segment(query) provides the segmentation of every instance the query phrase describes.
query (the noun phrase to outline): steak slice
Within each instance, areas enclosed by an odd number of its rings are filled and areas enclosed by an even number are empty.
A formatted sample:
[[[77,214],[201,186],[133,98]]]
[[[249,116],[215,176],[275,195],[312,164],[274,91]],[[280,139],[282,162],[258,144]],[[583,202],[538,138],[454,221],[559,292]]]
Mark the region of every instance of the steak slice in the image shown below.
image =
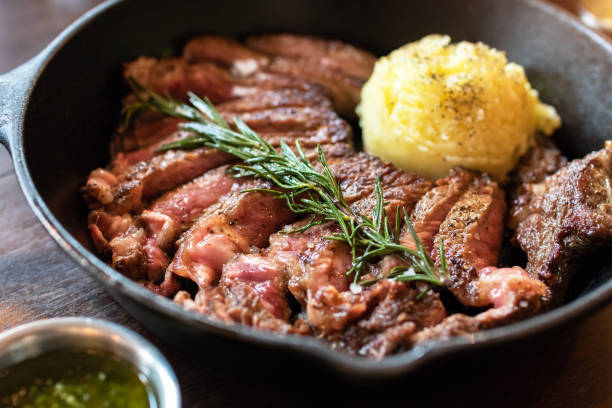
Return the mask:
[[[447,215],[473,179],[473,174],[466,170],[459,168],[453,168],[447,177],[437,180],[433,188],[425,193],[422,198],[418,201],[410,215],[410,220],[417,235],[420,239],[425,251],[429,254],[435,252],[438,247],[434,241],[435,236],[438,234],[440,227]],[[413,239],[412,235],[405,225],[400,236],[400,244],[415,250],[417,249],[416,244]]]
[[[267,309],[257,292],[250,285],[242,284],[226,288],[220,286],[200,289],[193,299],[187,291],[178,291],[173,301],[185,308],[205,315],[215,320],[228,324],[238,323],[251,326],[261,330],[266,330],[282,334],[300,334],[305,335],[310,334],[308,327],[301,321],[291,324],[277,317]],[[231,296],[227,296],[228,291],[232,292]]]
[[[207,35],[195,38],[189,41],[185,46],[183,50],[183,58],[190,64],[206,61],[215,63],[235,71],[235,73],[244,75],[249,73],[268,63],[269,57],[248,47],[241,43],[233,39],[227,37]]]
[[[464,335],[470,335],[478,331],[496,327],[520,320],[534,315],[541,311],[547,290],[546,286],[538,280],[531,277],[521,267],[504,268],[488,267],[481,270],[479,278],[475,283],[476,291],[481,294],[482,303],[492,304],[491,308],[474,316],[470,316],[460,313],[449,316],[440,323],[414,334],[410,341],[414,345],[420,344],[435,340],[445,340],[455,336]]]
[[[359,104],[361,88],[372,72],[376,58],[371,54],[365,51],[338,41],[330,41],[312,37],[283,34],[278,35],[267,35],[248,38],[247,43],[250,47],[268,54],[274,56],[266,68],[270,71],[284,73],[306,79],[328,89],[335,109],[342,115],[348,117],[355,117],[355,107]]]
[[[330,285],[340,292],[348,290],[350,281],[346,274],[352,264],[351,254],[348,246],[340,242],[323,238],[339,231],[338,224],[331,222],[314,226],[301,233],[287,233],[290,231],[303,227],[308,221],[302,220],[285,228],[285,230],[270,236],[270,246],[265,252],[264,256],[271,259],[284,266],[288,274],[288,288],[299,303],[306,307],[309,299],[320,287]]]
[[[127,214],[114,216],[99,210],[93,211],[89,217],[89,229],[99,251],[109,258],[113,268],[137,280],[158,284],[165,276],[166,269],[170,262],[167,254],[174,242],[205,210],[216,202],[233,188],[239,189],[240,179],[236,179],[226,172],[225,166],[210,171],[173,191],[168,192],[154,201],[149,208],[145,210],[138,216],[133,217]]]
[[[257,37],[247,40],[250,49],[233,40],[208,36],[196,38],[188,43],[184,51],[184,58],[192,64],[211,62],[229,68],[232,73],[249,79],[258,73],[289,76],[321,86],[326,89],[336,111],[345,116],[355,117],[354,109],[359,101],[361,88],[371,73],[375,60],[374,55],[337,41],[329,41],[308,37],[279,35]],[[290,44],[293,49],[283,49],[283,42]]]
[[[147,145],[135,150],[129,151],[120,151],[115,154],[107,168],[110,171],[115,175],[120,176],[128,172],[130,167],[142,162],[148,161],[158,154],[157,150],[167,143],[174,142],[192,136],[190,132],[179,130],[178,126],[182,121],[174,119],[174,123],[169,124],[158,131],[153,137],[158,139]]]
[[[322,89],[314,87],[306,90],[289,88],[283,89],[262,89],[257,92],[240,97],[217,105],[217,109],[221,112],[232,112],[236,114],[244,112],[253,112],[266,109],[288,107],[304,107],[323,108],[332,109],[331,102]]]
[[[146,112],[138,116],[132,127],[128,129],[122,124],[120,126],[111,143],[111,154],[113,159],[121,152],[125,153],[138,150],[151,145],[165,138],[178,130],[178,125],[182,120],[170,117],[162,117],[154,112]]]
[[[305,90],[286,88],[288,89],[263,89],[248,95],[221,103],[216,106],[217,110],[222,113],[226,112],[225,117],[231,120],[233,116],[238,116],[243,113],[248,113],[275,108],[301,107],[326,108],[331,109],[331,104],[329,100],[320,89],[316,88]],[[177,127],[183,120],[170,117],[165,117],[158,113],[152,111],[148,111],[139,114],[135,119],[134,124],[130,129],[124,129],[122,124],[110,148],[114,156],[121,152],[131,152],[155,144],[150,150],[151,152],[168,141],[163,141],[168,136],[177,131]],[[133,96],[126,98],[126,103],[135,102]],[[135,161],[145,160],[147,156]],[[130,164],[134,164],[135,160],[130,160]],[[164,143],[155,143],[160,141]]]
[[[239,255],[237,258],[224,265],[219,287],[224,289],[226,297],[232,299],[234,304],[239,304],[244,301],[243,293],[253,291],[254,295],[250,296],[258,299],[262,307],[280,320],[288,321],[292,313],[288,303],[287,292],[287,281],[278,264],[271,258],[265,258],[254,255]]]
[[[511,224],[516,226],[514,239],[527,254],[528,261],[526,269],[531,276],[539,279],[548,286],[548,301],[553,305],[562,301],[565,290],[572,274],[572,262],[576,257],[596,248],[609,245],[612,241],[612,189],[609,184],[612,173],[612,142],[607,141],[603,149],[571,162],[560,170],[539,182],[523,184],[520,189],[530,198],[524,202],[514,202],[511,214],[513,218]]]
[[[320,336],[330,336],[337,347],[350,342],[338,334],[349,327],[368,326],[368,334],[353,328],[353,340],[344,348],[356,353],[363,348],[362,353],[370,355],[381,356],[399,347],[400,338],[407,338],[417,328],[423,327],[418,313],[407,316],[408,312],[412,313],[413,303],[400,304],[408,293],[407,284],[392,282],[377,284],[356,294],[349,291],[351,278],[346,275],[352,264],[351,249],[344,243],[324,238],[339,231],[339,226],[332,222],[313,226],[304,232],[285,233],[304,226],[307,221],[303,220],[285,228],[285,231],[270,236],[270,246],[258,256],[271,259],[282,266],[288,276],[288,290],[306,309],[308,322]],[[377,177],[381,179],[387,202],[387,211],[393,215],[397,206],[408,207],[408,212],[432,185],[415,174],[398,170],[374,157],[361,153],[350,157],[330,161],[330,168],[347,193],[346,199],[355,211],[369,216],[374,205],[374,190]],[[400,310],[386,327],[382,325],[382,319],[376,319],[372,313],[387,297],[387,302],[375,313],[384,314],[383,310]],[[439,308],[430,308],[432,315],[444,307],[439,303]],[[367,168],[370,172],[361,172],[359,168]],[[437,324],[442,318],[432,318]],[[360,343],[355,337],[361,337]]]
[[[188,151],[178,150],[155,153],[156,149],[169,142],[189,136],[188,132],[179,130],[151,146],[125,154],[119,153],[113,161],[108,170],[93,170],[83,190],[86,200],[93,209],[102,207],[109,213],[118,214],[126,212],[138,212],[145,202],[198,176],[206,171],[232,161],[233,157],[214,149],[200,148]],[[263,138],[277,148],[282,138],[293,148],[295,140],[299,140],[308,158],[315,160],[317,156],[317,145],[322,145],[325,153],[328,157],[344,156],[353,152],[352,143],[352,131],[349,125],[329,109],[322,107],[281,107],[240,113],[222,112],[229,117],[238,116]],[[143,160],[132,164],[137,159]]]
[[[415,203],[432,187],[432,183],[428,181],[416,173],[395,168],[391,163],[385,162],[378,158],[363,152],[353,155],[329,160],[328,164],[334,176],[338,180],[347,203],[361,205],[358,201],[374,196],[374,191],[378,177],[384,192],[384,197],[386,201],[397,199],[404,200]],[[363,205],[359,208],[367,208],[367,205]],[[372,215],[368,212],[362,213],[366,215]]]
[[[509,228],[516,229],[519,223],[528,217],[528,209],[532,196],[532,186],[543,181],[548,176],[552,175],[567,164],[567,160],[562,154],[551,140],[547,138],[538,138],[534,147],[530,149],[520,161],[517,167],[511,175],[511,184],[508,189],[510,193],[510,211],[507,224]]]
[[[133,78],[139,83],[154,92],[163,95],[167,94],[182,101],[186,101],[190,91],[201,97],[208,97],[212,103],[216,104],[251,95],[255,95],[264,90],[295,89],[305,91],[316,91],[325,92],[320,86],[306,81],[302,78],[296,77],[281,73],[267,72],[255,72],[247,76],[238,76],[213,63],[205,62],[190,64],[183,59],[176,58],[162,59],[142,57],[126,64],[124,68],[124,78]]]
[[[301,78],[311,83],[325,88],[335,110],[343,117],[352,118],[356,117],[355,109],[360,100],[361,89],[367,78],[358,78],[347,75],[340,71],[329,70],[316,63],[305,60],[298,60],[280,57],[277,57],[272,59],[266,68],[267,71],[277,74],[281,74],[297,78]]]
[[[244,193],[238,192],[228,196],[201,216],[195,224],[181,237],[176,255],[169,268],[173,273],[192,280],[201,288],[210,287],[218,281],[223,265],[238,254],[248,253],[251,247],[263,248],[267,245],[269,236],[283,225],[295,219],[296,215],[288,209],[284,201],[276,198],[273,195],[259,192]],[[244,189],[258,188],[273,189],[273,184],[262,180],[254,180],[250,183],[245,183]]]
[[[344,292],[351,297],[353,302],[360,304],[362,308],[366,309],[362,318],[342,331],[334,332],[326,336],[332,348],[341,350],[364,356],[380,359],[390,354],[412,346],[411,339],[412,334],[424,328],[434,326],[442,321],[446,315],[446,311],[436,292],[428,291],[422,296],[422,288],[417,288],[416,285],[384,280],[377,283],[361,294],[354,295],[349,292]],[[326,295],[325,291],[318,291],[315,302]]]
[[[139,83],[154,92],[162,95],[167,94],[181,100],[186,100],[188,91],[207,96],[214,103],[218,103],[235,98],[231,74],[226,70],[210,63],[202,63],[194,65],[187,64],[183,59],[177,58],[160,59],[145,57],[140,57],[135,60],[124,65],[124,78],[133,78]]]
[[[496,265],[502,238],[504,217],[506,206],[503,192],[495,182],[484,174],[473,179],[459,199],[455,203],[440,226],[435,241],[442,240],[449,271],[450,290],[461,303],[468,306],[482,307],[488,305],[486,298],[478,291],[477,284],[480,270],[486,267]],[[441,261],[438,248],[434,247],[431,256],[439,266]]]
[[[269,54],[304,60],[312,64],[318,64],[328,69],[340,71],[348,75],[367,80],[372,72],[376,59],[373,54],[348,44],[335,40],[328,40],[307,36],[301,36],[293,34],[270,34],[247,38],[246,44],[253,49]]]
[[[445,257],[447,261],[449,272],[449,288],[459,301],[466,306],[491,308],[474,316],[459,314],[452,315],[437,325],[426,329],[413,335],[411,342],[417,344],[463,334],[471,334],[477,331],[506,324],[536,314],[541,310],[546,292],[545,285],[530,276],[521,267],[503,268],[495,268],[502,237],[505,206],[503,191],[488,176],[482,175],[473,178],[460,197],[453,206],[440,227],[437,237],[443,240]],[[441,261],[438,249],[434,247],[432,257],[439,266]]]

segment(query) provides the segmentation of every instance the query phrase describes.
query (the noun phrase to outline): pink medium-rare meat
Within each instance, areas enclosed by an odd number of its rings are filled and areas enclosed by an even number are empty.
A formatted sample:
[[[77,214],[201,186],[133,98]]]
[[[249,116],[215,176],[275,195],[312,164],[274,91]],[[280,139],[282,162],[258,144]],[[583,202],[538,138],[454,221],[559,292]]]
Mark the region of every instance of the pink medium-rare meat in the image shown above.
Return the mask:
[[[160,138],[148,145],[135,150],[125,152],[121,151],[117,152],[112,159],[111,163],[107,167],[108,170],[120,177],[129,171],[130,167],[142,162],[150,161],[154,156],[158,155],[158,151],[163,145],[192,136],[189,132],[179,130],[178,126],[182,121],[176,120],[174,124],[165,127],[155,136]]]
[[[502,236],[505,205],[503,193],[496,183],[485,176],[475,177],[465,188],[463,193],[450,210],[440,228],[436,239],[441,238],[444,245],[444,251],[449,271],[448,279],[450,290],[460,302],[467,306],[491,308],[472,317],[458,314],[449,317],[439,324],[414,335],[411,341],[416,344],[435,339],[444,339],[451,335],[470,334],[482,329],[499,326],[535,314],[541,310],[546,290],[545,285],[529,276],[521,267],[503,268],[495,267]],[[438,249],[434,246],[432,256],[440,266],[441,260]]]
[[[228,171],[228,166],[222,166],[212,170],[172,191],[166,193],[152,202],[151,206],[142,212],[141,216],[151,236],[161,248],[168,248],[181,232],[185,231],[191,224],[204,210],[217,202],[221,197],[240,186],[242,180],[234,177]]]
[[[362,316],[368,309],[366,303],[348,292],[351,277],[346,276],[352,264],[350,248],[344,243],[324,238],[340,231],[338,225],[332,222],[312,227],[304,232],[287,234],[282,232],[270,236],[270,245],[264,255],[284,265],[289,276],[288,286],[290,291],[302,305],[306,306],[309,323],[322,333],[331,333],[341,330]],[[389,211],[389,207],[401,206],[409,210],[432,185],[415,174],[396,169],[365,153],[330,161],[331,170],[346,191],[348,186],[352,186],[352,193],[346,196],[347,201],[356,212],[369,216],[374,204],[374,189],[377,177],[379,177],[387,200],[387,211],[395,214],[395,210]],[[302,227],[306,221],[304,220],[285,228],[290,231]],[[370,172],[366,173],[355,170],[364,167],[370,168]]]
[[[212,170],[173,191],[166,193],[154,201],[150,207],[142,212],[140,217],[147,234],[147,240],[145,246],[145,263],[149,270],[149,274],[165,272],[170,262],[167,253],[183,231],[188,229],[203,212],[233,190],[240,190],[241,181],[233,177],[227,171],[227,165]]]
[[[286,233],[304,226],[307,221],[303,220],[286,227],[284,231],[274,234],[270,238],[270,245],[266,252],[265,256],[285,266],[289,272],[288,287],[292,294],[302,305],[306,305],[310,296],[321,286],[332,285],[339,291],[348,291],[350,280],[346,275],[351,266],[351,255],[348,246],[340,242],[323,238],[339,231],[339,227],[334,223],[330,222],[322,225],[314,226],[301,233]]]
[[[173,273],[192,280],[201,288],[209,287],[218,281],[223,265],[238,254],[248,253],[252,246],[260,248],[267,246],[269,236],[283,225],[295,219],[296,215],[289,210],[284,201],[266,193],[258,192],[238,193],[226,197],[217,205],[211,208],[182,236],[175,256],[169,268]],[[273,189],[273,184],[262,180],[254,180],[251,184],[244,185],[244,189],[260,188]]]
[[[112,266],[128,276],[146,277],[152,282],[158,282],[164,275],[170,261],[167,254],[177,237],[190,226],[204,210],[215,203],[241,180],[236,179],[226,172],[228,167],[224,166],[210,171],[173,191],[168,192],[157,199],[138,216],[134,217],[126,214],[117,216],[108,214],[100,210],[93,211],[89,218],[89,226],[94,242],[103,247],[104,251],[111,260]]]
[[[200,289],[193,299],[187,291],[181,291],[176,294],[174,301],[185,308],[205,315],[213,319],[229,324],[237,323],[251,326],[258,329],[271,331],[283,334],[310,334],[308,326],[301,321],[291,324],[284,320],[277,317],[266,308],[258,293],[249,284],[237,284],[227,288],[220,286]],[[227,295],[228,291],[232,292],[230,296]]]
[[[224,289],[226,297],[237,303],[241,302],[241,295],[244,290],[252,290],[263,308],[279,319],[288,321],[291,314],[287,296],[287,281],[278,264],[274,259],[247,254],[239,256],[235,259],[224,265],[220,285]]]
[[[189,151],[179,150],[167,151],[153,157],[150,161],[140,162],[130,167],[129,171],[124,175],[124,179],[115,190],[113,204],[117,207],[117,211],[127,212],[140,209],[145,201],[153,198],[162,193],[191,180],[209,170],[233,160],[232,156],[215,149],[207,148],[198,148]]]
[[[92,171],[84,191],[90,206],[89,228],[96,247],[114,267],[157,293],[173,298],[177,303],[221,321],[285,333],[314,334],[328,341],[333,348],[377,359],[427,341],[499,326],[538,313],[569,279],[566,270],[572,257],[589,247],[609,243],[608,225],[610,160],[608,148],[562,169],[566,161],[550,141],[539,139],[514,172],[509,189],[512,207],[509,225],[516,229],[515,239],[528,253],[528,269],[495,267],[503,231],[505,204],[503,191],[485,175],[454,168],[448,176],[433,183],[353,149],[351,127],[330,108],[352,117],[362,85],[373,70],[374,56],[343,43],[293,35],[272,35],[249,38],[246,43],[211,36],[194,39],[185,47],[183,59],[139,59],[126,65],[125,74],[158,93],[185,100],[188,90],[211,99],[228,122],[237,116],[273,146],[300,141],[307,157],[316,167],[317,144],[322,148],[353,212],[370,217],[376,204],[376,179],[381,179],[387,215],[393,224],[398,210],[407,212],[421,243],[438,267],[442,264],[437,241],[442,240],[450,275],[441,278],[461,304],[484,309],[473,316],[458,314],[448,317],[438,294],[424,283],[383,279],[402,259],[392,254],[372,261],[361,276],[361,280],[380,279],[369,286],[352,285],[352,255],[348,244],[325,238],[340,231],[337,223],[327,222],[298,233],[283,233],[304,225],[283,201],[261,191],[240,192],[250,188],[275,188],[271,182],[233,177],[226,170],[233,158],[208,148],[157,152],[162,145],[191,135],[177,127],[181,121],[152,112],[139,113],[113,142],[111,165]],[[404,225],[399,242],[414,249],[416,244]],[[179,290],[189,288],[186,278],[198,284],[197,294]],[[294,296],[302,311],[294,316],[289,305]],[[583,197],[572,189],[588,190]]]
[[[546,286],[538,280],[531,277],[521,267],[504,268],[488,267],[480,270],[480,275],[476,283],[476,291],[481,294],[482,302],[493,306],[491,308],[474,316],[470,316],[460,313],[449,316],[437,325],[427,328],[413,335],[410,341],[413,345],[425,343],[434,340],[444,340],[454,336],[469,335],[481,330],[497,327],[532,316],[541,311],[547,291]]]
[[[261,263],[268,265],[272,259],[289,272],[288,286],[290,291],[305,306],[320,288],[330,286],[340,292],[348,290],[349,281],[346,274],[351,265],[350,251],[345,244],[323,238],[337,230],[337,225],[330,223],[313,227],[305,232],[288,234],[278,233],[270,236],[270,247],[258,255],[250,257],[251,262],[261,256]],[[196,281],[202,287],[208,287],[218,279],[222,265],[231,259],[235,254],[246,253],[253,242],[247,242],[238,234],[227,226],[226,215],[218,216],[228,209],[203,216],[185,237],[170,268],[173,272]],[[343,183],[348,183],[351,178],[361,187],[346,199],[358,207],[371,209],[371,204],[359,206],[359,199],[371,201],[367,196],[373,194],[376,178],[380,177],[390,199],[398,200],[404,198],[404,205],[411,207],[431,185],[415,174],[396,170],[372,156],[361,154],[357,157],[339,158],[330,163],[332,171]],[[320,321],[322,325],[344,326],[364,312],[360,305],[353,309],[349,303],[345,305],[336,305],[343,311],[333,314],[337,317],[333,323]],[[271,217],[278,223],[272,228],[266,230],[265,239],[253,245],[259,247],[266,246],[268,235],[287,222],[280,222],[278,213]],[[358,165],[371,164],[372,171],[366,175],[352,170]],[[270,196],[261,196],[252,199],[250,193],[240,197],[260,203],[262,199],[275,200]],[[245,217],[252,223],[247,230],[256,228],[251,219],[255,217],[254,210]],[[303,221],[287,228],[297,228],[303,225]],[[311,324],[318,322],[313,314]],[[289,218],[295,218],[294,214],[288,214]],[[227,203],[219,205],[229,207]],[[235,223],[239,226],[243,221]]]

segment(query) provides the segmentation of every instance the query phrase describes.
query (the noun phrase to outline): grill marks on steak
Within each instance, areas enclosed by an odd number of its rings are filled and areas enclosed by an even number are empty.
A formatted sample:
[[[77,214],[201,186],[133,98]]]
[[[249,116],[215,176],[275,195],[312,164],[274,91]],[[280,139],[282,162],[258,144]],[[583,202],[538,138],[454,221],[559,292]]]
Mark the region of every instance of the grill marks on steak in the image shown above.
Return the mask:
[[[109,167],[92,172],[84,191],[93,211],[90,220],[90,229],[96,243],[110,259],[114,267],[158,292],[171,296],[177,291],[177,273],[202,280],[202,274],[185,272],[184,265],[206,252],[228,259],[239,253],[248,251],[251,245],[266,246],[268,235],[290,220],[285,217],[287,209],[278,207],[280,202],[268,203],[273,197],[253,198],[254,193],[244,195],[236,194],[244,184],[261,183],[245,180],[227,182],[227,177],[218,177],[219,185],[215,185],[213,174],[222,174],[212,170],[190,183],[177,187],[200,174],[232,159],[212,149],[179,150],[162,153],[155,153],[161,145],[188,136],[177,128],[180,120],[163,118],[147,112],[114,146],[113,161]],[[125,73],[157,92],[184,99],[188,88],[211,98],[226,119],[238,116],[270,143],[278,148],[282,139],[292,146],[298,139],[309,159],[315,159],[317,145],[321,145],[327,157],[341,157],[353,153],[351,128],[333,112],[325,90],[319,86],[285,75],[262,71],[240,77],[214,64],[188,64],[180,60],[158,60],[142,58],[126,66]],[[238,292],[254,302],[265,293],[255,289],[267,284],[247,285],[241,279],[223,279],[219,285],[225,288],[222,292],[202,289],[191,305],[210,305],[209,299],[223,299],[225,309],[231,305],[234,314],[241,310]],[[174,251],[172,244],[225,190],[231,183],[236,190],[207,212],[198,224],[189,230],[179,244],[175,261],[166,269]],[[196,234],[197,226],[224,232],[205,236],[200,230],[202,241],[197,251],[189,251],[189,238]],[[257,205],[268,208],[268,218],[279,216],[278,220],[262,227],[254,224],[268,220],[249,219],[250,211],[258,211]],[[220,263],[215,265],[198,258],[194,263],[218,276]],[[139,213],[146,203],[161,193],[177,188],[154,201],[149,208]],[[176,297],[188,303],[185,294]],[[239,314],[243,317],[250,314],[243,309]],[[287,293],[283,291],[270,290],[266,293]],[[219,88],[212,94],[208,93],[210,88]]]
[[[178,150],[156,153],[156,149],[167,143],[190,136],[188,132],[179,130],[167,135],[151,145],[138,150],[116,154],[107,171],[100,169],[92,171],[84,189],[84,194],[91,208],[103,208],[113,214],[138,211],[145,202],[165,191],[176,187],[198,176],[208,170],[232,161],[232,156],[211,148],[198,148],[190,151]],[[295,106],[269,108],[252,111],[235,112],[220,110],[227,118],[239,117],[263,138],[277,148],[282,140],[293,146],[295,141],[299,140],[308,158],[316,159],[316,147],[320,144],[328,157],[340,157],[352,153],[352,131],[349,125],[328,108],[322,107]]]
[[[488,266],[496,265],[502,238],[504,216],[506,207],[504,194],[497,184],[486,176],[478,176],[473,179],[459,199],[454,204],[440,226],[435,241],[442,240],[449,269],[450,290],[464,305],[480,307],[488,305],[475,286],[481,269]],[[431,255],[438,265],[441,261],[439,251],[434,250]]]
[[[314,226],[303,232],[287,234],[286,231],[302,227],[307,221],[303,220],[284,228],[285,232],[273,234],[270,238],[270,247],[250,259],[265,259],[278,265],[277,269],[287,274],[287,289],[305,308],[309,323],[318,334],[327,338],[337,347],[370,356],[381,357],[397,349],[413,331],[427,325],[438,323],[444,317],[444,309],[436,294],[430,293],[423,302],[427,305],[422,305],[414,300],[419,291],[404,283],[383,281],[357,294],[349,292],[351,279],[346,275],[352,264],[350,249],[346,244],[324,238],[339,231],[338,224],[331,222]],[[395,215],[395,207],[402,206],[409,212],[422,195],[431,187],[430,183],[413,173],[401,171],[365,153],[361,153],[348,158],[329,161],[331,170],[346,190],[353,186],[352,193],[346,195],[347,200],[354,210],[369,216],[374,204],[374,190],[376,178],[380,177],[388,202],[387,211]],[[357,171],[361,168],[368,168],[369,172]],[[343,330],[350,334],[345,337]]]
[[[321,86],[330,98],[336,111],[347,117],[354,117],[354,110],[359,100],[361,87],[372,72],[375,57],[369,53],[338,41],[329,41],[308,37],[283,34],[255,37],[247,39],[246,46],[236,41],[210,36],[201,37],[190,41],[184,49],[184,58],[194,65],[203,61],[214,62],[230,69],[233,74],[246,78],[259,74],[274,75],[282,75],[303,80]]]
[[[351,287],[351,254],[348,245],[324,238],[340,230],[332,221],[293,235],[279,232],[279,228],[292,229],[305,225],[286,206],[285,202],[262,192],[241,193],[244,189],[274,187],[264,180],[234,179],[226,169],[233,158],[213,149],[179,150],[157,153],[159,146],[189,135],[178,127],[181,121],[150,112],[140,117],[113,142],[111,165],[92,172],[83,191],[90,205],[89,228],[97,250],[109,258],[113,267],[179,304],[227,323],[236,322],[283,333],[315,334],[329,341],[333,348],[376,358],[431,340],[498,326],[537,313],[550,293],[541,279],[554,290],[567,284],[564,273],[571,257],[585,246],[610,240],[610,148],[564,167],[565,160],[551,143],[542,138],[515,170],[510,225],[517,228],[515,238],[528,253],[528,269],[495,267],[502,235],[505,206],[503,192],[488,177],[461,169],[453,169],[449,176],[434,183],[353,149],[351,128],[332,109],[352,117],[361,86],[372,70],[374,56],[342,43],[289,35],[274,35],[249,38],[245,44],[219,37],[200,37],[186,45],[183,59],[141,58],[126,65],[125,74],[157,92],[185,100],[188,89],[211,99],[226,120],[237,116],[274,146],[300,141],[308,159],[316,163],[316,147],[320,144],[352,210],[370,217],[376,202],[374,192],[377,176],[383,187],[387,214],[393,221],[398,208],[407,212],[427,252],[439,266],[438,239],[442,239],[450,272],[448,279],[450,290],[464,306],[490,308],[474,316],[456,314],[448,317],[439,296],[421,283],[402,283],[383,279],[368,287]],[[368,277],[383,278],[400,259],[389,255],[367,269]],[[288,299],[292,296],[304,307],[301,314],[293,317]],[[179,290],[187,278],[198,285],[197,295]],[[405,226],[399,241],[414,249],[415,245]]]
[[[434,187],[430,190],[419,200],[410,216],[410,220],[416,233],[420,239],[427,254],[434,253],[438,247],[434,239],[438,233],[441,225],[446,218],[450,210],[461,196],[469,184],[473,179],[473,174],[467,170],[456,168],[451,170],[449,176],[436,181]],[[410,232],[405,225],[401,233],[400,243],[409,248],[416,250],[416,245]]]
[[[175,58],[161,59],[141,57],[136,60],[125,65],[124,70],[124,78],[133,78],[139,83],[156,93],[169,95],[183,101],[187,100],[189,91],[203,97],[208,97],[212,103],[217,104],[244,97],[257,95],[263,91],[290,89],[302,91],[321,92],[327,92],[321,86],[306,81],[302,78],[294,77],[281,73],[265,72],[254,72],[246,76],[236,75],[224,68],[209,62],[189,63],[183,59]]]
[[[452,315],[440,323],[415,334],[410,341],[413,345],[436,339],[444,339],[455,335],[470,334],[479,330],[499,326],[537,313],[541,310],[543,297],[546,293],[546,285],[530,276],[521,267],[503,268],[495,267],[501,242],[505,210],[504,194],[496,183],[485,176],[474,176],[450,210],[441,226],[434,242],[442,239],[449,272],[449,289],[460,302],[466,306],[491,308],[474,316],[459,314]],[[430,254],[439,266],[441,260],[439,252],[435,246]]]
[[[514,239],[527,254],[528,262],[526,269],[531,276],[539,279],[548,286],[547,300],[553,304],[561,300],[571,275],[573,259],[589,250],[609,244],[612,240],[612,191],[610,179],[612,178],[612,142],[607,141],[603,149],[571,162],[553,174],[540,180],[535,179],[533,183],[525,183],[521,187],[512,207],[510,225],[516,225]]]

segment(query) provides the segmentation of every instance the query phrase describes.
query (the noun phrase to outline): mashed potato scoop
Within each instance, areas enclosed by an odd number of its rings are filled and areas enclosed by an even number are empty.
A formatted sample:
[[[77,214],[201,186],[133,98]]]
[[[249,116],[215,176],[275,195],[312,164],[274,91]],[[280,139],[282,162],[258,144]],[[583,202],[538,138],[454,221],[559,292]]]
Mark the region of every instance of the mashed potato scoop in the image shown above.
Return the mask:
[[[553,107],[540,102],[537,91],[531,87],[521,66],[508,62],[504,53],[480,43],[461,42],[452,45],[450,37],[443,35],[430,35],[417,42],[408,44],[377,61],[372,75],[362,89],[361,102],[357,109],[363,133],[365,150],[402,168],[416,171],[432,179],[445,176],[450,168],[460,166],[488,173],[502,182],[519,159],[533,143],[536,133],[549,135],[560,126],[560,118]]]

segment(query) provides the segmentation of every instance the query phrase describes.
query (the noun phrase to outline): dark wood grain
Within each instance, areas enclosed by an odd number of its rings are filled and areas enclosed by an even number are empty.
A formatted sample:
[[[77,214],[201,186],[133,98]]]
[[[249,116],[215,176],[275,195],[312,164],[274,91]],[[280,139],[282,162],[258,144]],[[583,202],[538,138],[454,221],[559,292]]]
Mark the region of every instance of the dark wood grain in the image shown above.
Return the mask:
[[[191,352],[165,344],[148,333],[115,302],[94,279],[76,265],[57,247],[31,212],[19,188],[7,153],[0,148],[0,330],[38,319],[59,316],[85,315],[113,321],[131,328],[144,335],[160,347],[174,367],[179,377],[186,407],[322,406],[337,405],[357,407],[394,404],[427,406],[568,407],[612,407],[612,304],[577,325],[563,328],[550,343],[528,343],[518,350],[500,350],[487,360],[475,357],[473,361],[450,361],[436,369],[387,388],[348,385],[310,371],[297,362],[293,372],[271,373],[263,367],[245,367],[230,363],[220,368],[205,357],[194,358]],[[94,0],[0,0],[0,72],[13,68],[31,57],[77,16],[99,2]],[[562,0],[564,5],[572,5],[571,0]]]

